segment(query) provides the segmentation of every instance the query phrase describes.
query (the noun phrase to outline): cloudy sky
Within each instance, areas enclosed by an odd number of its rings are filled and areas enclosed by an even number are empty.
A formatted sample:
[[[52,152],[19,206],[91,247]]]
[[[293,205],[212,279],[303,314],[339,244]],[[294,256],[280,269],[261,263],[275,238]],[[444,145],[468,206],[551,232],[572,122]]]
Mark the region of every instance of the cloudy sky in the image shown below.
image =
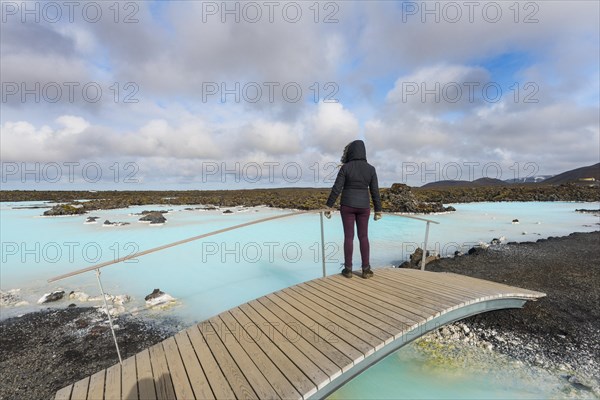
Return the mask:
[[[344,145],[355,139],[365,139],[369,162],[377,167],[381,187],[401,182],[417,186],[440,179],[510,178],[554,174],[600,161],[599,3],[595,1],[404,2],[384,1],[281,2],[144,1],[140,2],[2,2],[1,49],[2,112],[1,121],[2,188],[99,189],[216,189],[285,186],[330,186]]]

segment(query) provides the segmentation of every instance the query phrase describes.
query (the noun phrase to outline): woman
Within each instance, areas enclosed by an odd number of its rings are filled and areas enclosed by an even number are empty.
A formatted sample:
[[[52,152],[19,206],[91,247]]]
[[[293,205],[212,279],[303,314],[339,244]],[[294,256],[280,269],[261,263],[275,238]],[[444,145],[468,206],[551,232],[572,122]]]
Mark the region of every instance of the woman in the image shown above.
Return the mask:
[[[342,164],[326,204],[331,209],[341,192],[340,209],[344,232],[344,268],[341,274],[348,278],[352,278],[352,261],[354,234],[354,224],[356,224],[360,247],[362,266],[362,277],[366,279],[373,276],[369,263],[370,251],[368,236],[368,222],[370,214],[370,205],[369,192],[375,208],[374,221],[379,220],[382,216],[382,209],[378,186],[378,182],[375,168],[367,162],[365,145],[362,140],[356,140],[346,146],[341,160]],[[329,219],[332,213],[328,211],[326,215]]]

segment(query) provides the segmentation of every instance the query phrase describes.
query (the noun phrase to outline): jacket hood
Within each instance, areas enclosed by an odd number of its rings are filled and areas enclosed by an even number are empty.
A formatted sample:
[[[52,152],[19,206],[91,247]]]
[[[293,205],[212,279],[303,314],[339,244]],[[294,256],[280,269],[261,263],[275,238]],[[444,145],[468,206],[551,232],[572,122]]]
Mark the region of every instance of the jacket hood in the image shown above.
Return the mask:
[[[366,150],[364,142],[361,140],[355,140],[347,145],[344,150],[344,153],[341,160],[343,164],[344,163],[355,160],[366,160]]]

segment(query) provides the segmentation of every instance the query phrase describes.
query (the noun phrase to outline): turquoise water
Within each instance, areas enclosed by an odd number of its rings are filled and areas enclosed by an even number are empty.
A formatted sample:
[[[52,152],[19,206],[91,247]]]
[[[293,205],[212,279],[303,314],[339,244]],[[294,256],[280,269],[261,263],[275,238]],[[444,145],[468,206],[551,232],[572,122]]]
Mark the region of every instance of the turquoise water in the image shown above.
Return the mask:
[[[453,348],[451,357],[442,357],[420,349],[418,345],[411,343],[383,360],[349,382],[330,396],[330,400],[345,399],[420,399],[468,400],[491,399],[495,400],[514,399],[536,400],[543,399],[592,399],[596,398],[592,393],[575,389],[558,375],[536,367],[527,367],[519,362],[502,355],[470,346],[458,344]]]
[[[134,299],[131,305],[142,306],[144,296],[156,287],[180,299],[180,305],[170,312],[189,323],[202,320],[241,303],[282,288],[321,276],[319,214],[308,214],[259,224],[182,245],[102,269],[102,279],[106,291],[113,294],[130,294]],[[20,288],[23,297],[32,304],[44,293],[53,290],[82,290],[94,295],[97,291],[94,274],[90,272],[50,284],[45,281],[51,277],[150,248],[222,228],[270,216],[284,214],[290,211],[262,207],[252,208],[232,208],[234,214],[223,214],[221,210],[210,211],[186,210],[184,206],[144,206],[113,210],[99,210],[89,215],[99,216],[98,224],[84,224],[85,216],[40,217],[44,209],[14,209],[13,206],[31,205],[36,203],[2,203],[0,207],[2,246],[1,290]],[[456,249],[464,251],[481,241],[488,242],[494,238],[504,237],[509,241],[536,240],[543,237],[565,235],[575,231],[598,230],[598,218],[592,215],[573,212],[577,208],[598,208],[598,204],[566,203],[532,203],[476,203],[456,205],[458,212],[429,216],[441,224],[431,226],[428,248],[444,255],[453,254]],[[374,267],[396,265],[407,259],[417,246],[422,246],[425,226],[423,222],[387,214],[383,219],[377,222],[370,221],[371,263]],[[337,273],[343,260],[341,221],[337,212],[330,220],[325,219],[326,263],[328,274]],[[147,209],[169,210],[165,226],[154,226],[137,222],[139,216],[131,215]],[[132,223],[119,227],[103,227],[104,219]],[[18,309],[2,309],[2,318],[25,310]],[[353,258],[355,266],[361,265],[357,247]],[[519,219],[520,224],[512,224],[512,219]]]
[[[148,316],[176,316],[188,325],[260,296],[288,286],[321,276],[319,214],[308,214],[255,225],[175,247],[102,269],[102,280],[106,292],[113,294],[128,294],[134,299],[125,305],[127,311],[144,310],[144,296],[157,287],[178,299],[177,305],[167,310],[147,312]],[[222,228],[270,216],[284,214],[290,211],[262,207],[250,208],[236,207],[233,214],[224,214],[220,211],[185,210],[185,206],[144,206],[113,210],[100,210],[89,214],[100,217],[97,224],[83,224],[87,216],[40,217],[44,209],[16,209],[12,207],[41,203],[0,203],[2,254],[0,290],[20,289],[19,296],[31,304],[27,306],[0,309],[1,319],[41,308],[36,302],[42,294],[54,290],[81,290],[94,296],[98,294],[94,273],[90,272],[50,284],[48,278],[132,253]],[[460,374],[428,367],[431,360],[408,345],[358,377],[334,394],[333,398],[555,398],[560,382],[553,382],[551,391],[541,390],[540,376],[509,374],[515,367],[507,367],[506,376],[500,373],[503,369],[494,360],[491,374],[475,370]],[[444,255],[467,250],[475,244],[502,237],[509,241],[529,241],[552,236],[598,230],[598,216],[574,212],[578,208],[599,209],[599,203],[476,203],[455,205],[458,212],[428,216],[441,224],[431,226],[428,248]],[[371,263],[374,267],[396,265],[407,259],[417,246],[422,246],[425,226],[423,222],[387,214],[379,222],[370,221]],[[327,274],[339,273],[343,255],[341,250],[342,234],[339,212],[325,221]],[[137,222],[139,216],[131,214],[151,209],[169,210],[166,225],[154,226]],[[102,222],[106,219],[131,223],[121,227],[103,227]],[[354,265],[359,266],[360,260],[356,243]],[[512,219],[519,219],[519,224],[512,224]]]

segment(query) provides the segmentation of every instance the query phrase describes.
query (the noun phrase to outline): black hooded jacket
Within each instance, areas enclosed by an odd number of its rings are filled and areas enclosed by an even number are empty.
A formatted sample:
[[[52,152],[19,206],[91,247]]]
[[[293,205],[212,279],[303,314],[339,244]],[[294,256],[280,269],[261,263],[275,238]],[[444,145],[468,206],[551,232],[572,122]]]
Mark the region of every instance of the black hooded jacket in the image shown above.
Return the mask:
[[[380,212],[382,209],[378,185],[378,181],[375,168],[367,162],[365,145],[362,140],[357,140],[352,142],[346,147],[342,161],[343,164],[339,171],[326,204],[331,208],[340,194],[340,192],[342,196],[339,204],[357,208],[370,208],[369,191],[373,201],[375,212]]]

